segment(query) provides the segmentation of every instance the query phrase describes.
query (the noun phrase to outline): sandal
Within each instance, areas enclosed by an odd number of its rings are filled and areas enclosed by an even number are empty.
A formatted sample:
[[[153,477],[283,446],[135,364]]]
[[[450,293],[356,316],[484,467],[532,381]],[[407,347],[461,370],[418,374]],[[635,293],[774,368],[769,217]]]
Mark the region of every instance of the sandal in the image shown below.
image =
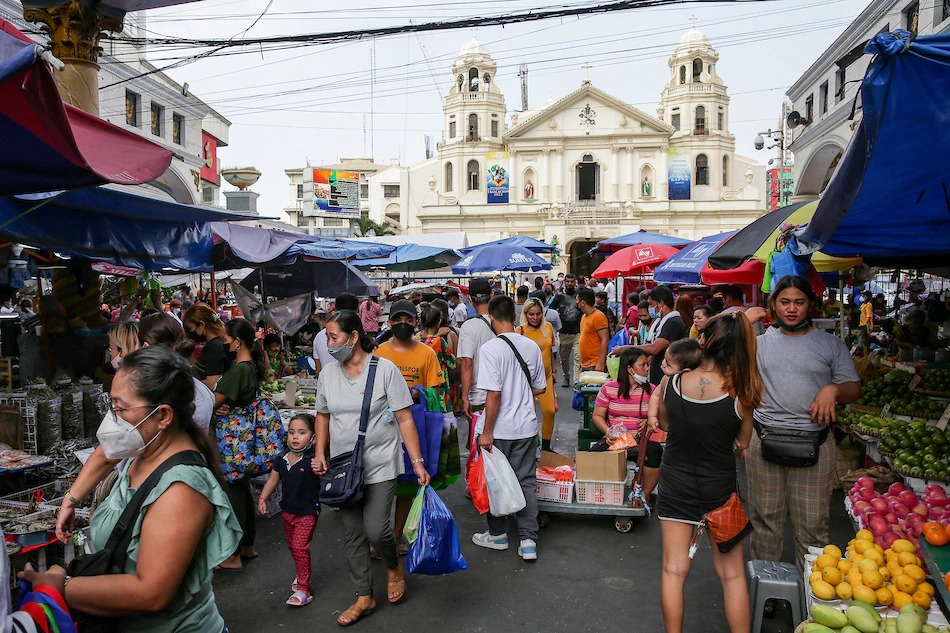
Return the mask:
[[[375,607],[361,608],[358,603],[354,603],[340,615],[337,621],[338,625],[346,627],[354,624],[363,618],[371,615],[374,611]]]
[[[297,592],[298,590],[298,580],[296,576],[291,586],[292,593],[293,592]]]
[[[369,554],[372,559],[377,560],[382,560],[382,555],[377,551],[373,545],[369,545]]]
[[[235,566],[230,566],[218,565],[213,568],[213,571],[221,571],[238,572],[243,570],[243,565]]]
[[[405,576],[397,580],[388,580],[387,585],[388,599],[390,603],[394,604],[400,602],[405,596],[405,591],[406,585]]]
[[[285,604],[295,607],[302,607],[308,605],[313,600],[313,596],[311,594],[297,590],[288,598]]]

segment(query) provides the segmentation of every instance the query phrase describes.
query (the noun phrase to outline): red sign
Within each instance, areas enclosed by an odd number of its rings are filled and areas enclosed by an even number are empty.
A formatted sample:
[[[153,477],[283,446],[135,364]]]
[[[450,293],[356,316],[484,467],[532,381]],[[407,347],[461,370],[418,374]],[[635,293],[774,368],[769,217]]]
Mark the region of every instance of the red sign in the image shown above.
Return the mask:
[[[204,162],[200,169],[200,178],[205,181],[218,185],[220,184],[220,178],[218,170],[217,148],[219,140],[202,130],[202,144],[200,156]]]

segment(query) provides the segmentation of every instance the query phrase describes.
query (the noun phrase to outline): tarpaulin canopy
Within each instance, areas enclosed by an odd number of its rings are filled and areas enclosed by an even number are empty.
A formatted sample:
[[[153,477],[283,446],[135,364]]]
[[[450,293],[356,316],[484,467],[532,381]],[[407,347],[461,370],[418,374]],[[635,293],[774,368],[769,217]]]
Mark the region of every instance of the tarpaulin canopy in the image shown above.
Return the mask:
[[[246,289],[232,279],[230,285],[242,314],[252,323],[256,324],[263,321],[278,331],[286,335],[293,335],[306,325],[313,310],[314,302],[312,292],[262,304],[252,292]]]
[[[203,272],[211,271],[212,222],[248,219],[243,215],[160,200],[102,187],[67,191],[58,195],[33,195],[0,197],[0,236],[5,239],[52,250],[65,255],[83,257],[137,269],[156,270],[167,268]]]
[[[730,231],[706,237],[686,246],[655,269],[653,275],[654,280],[663,283],[678,283],[699,284],[703,283],[701,272],[706,265],[709,257],[722,243],[734,235],[737,231]]]
[[[514,236],[466,248],[460,249],[459,253],[466,254],[477,248],[493,245],[498,245],[525,248],[536,253],[545,253],[560,252],[560,249],[547,243],[528,236]]]
[[[268,297],[284,298],[315,292],[324,297],[334,297],[343,292],[350,292],[357,295],[379,296],[379,287],[352,265],[341,261],[307,261],[299,259],[290,265],[257,268],[240,282],[243,287],[252,291],[256,288],[259,293]]]
[[[378,243],[366,242],[348,239],[338,239],[318,238],[310,241],[294,243],[285,254],[289,256],[299,255],[308,260],[348,260],[353,259],[360,260],[387,256],[397,248],[391,245]]]
[[[629,246],[645,244],[657,244],[680,247],[690,244],[691,240],[676,237],[642,230],[617,237],[600,241],[590,252],[594,254],[608,254],[613,253]]]
[[[801,252],[820,250],[826,254],[845,257],[859,256],[872,265],[922,267],[945,265],[950,251],[950,186],[946,180],[950,169],[950,126],[947,122],[947,96],[950,92],[950,34],[919,36],[902,30],[876,35],[868,44],[864,52],[874,55],[861,86],[863,117],[837,171],[828,186],[809,225],[798,238]]]
[[[108,183],[139,184],[158,178],[171,163],[172,153],[148,140],[62,102],[47,63],[39,59],[37,45],[8,22],[0,19],[0,137],[4,145],[0,149],[0,195],[53,191]]]
[[[386,257],[358,261],[354,264],[361,269],[376,268],[380,267],[390,271],[403,272],[431,270],[441,268],[455,264],[460,258],[452,248],[426,246],[415,244],[398,245],[395,250]]]
[[[468,275],[487,272],[504,271],[530,271],[551,270],[551,264],[533,252],[525,248],[500,245],[479,246],[467,254],[452,268],[453,274],[462,275]]]

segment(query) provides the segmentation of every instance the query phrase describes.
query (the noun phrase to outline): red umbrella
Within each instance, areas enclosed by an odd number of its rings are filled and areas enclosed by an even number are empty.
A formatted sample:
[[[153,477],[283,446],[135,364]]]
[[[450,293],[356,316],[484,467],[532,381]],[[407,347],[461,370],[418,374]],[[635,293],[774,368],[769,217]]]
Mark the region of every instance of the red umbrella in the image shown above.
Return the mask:
[[[680,247],[661,244],[643,244],[627,247],[612,254],[591,274],[595,278],[615,278],[619,276],[630,276],[648,272],[680,251]]]

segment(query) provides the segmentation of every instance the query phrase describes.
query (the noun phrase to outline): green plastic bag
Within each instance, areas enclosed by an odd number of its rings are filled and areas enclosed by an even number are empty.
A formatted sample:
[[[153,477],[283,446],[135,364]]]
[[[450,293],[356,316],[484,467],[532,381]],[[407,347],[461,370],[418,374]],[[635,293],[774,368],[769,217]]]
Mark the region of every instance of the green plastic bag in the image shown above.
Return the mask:
[[[619,356],[609,355],[606,358],[606,365],[608,374],[610,378],[616,380],[618,376],[620,360]]]
[[[415,542],[418,536],[419,526],[424,504],[424,493],[426,486],[420,486],[411,506],[406,522],[404,530],[404,535],[407,541],[410,545]]]

